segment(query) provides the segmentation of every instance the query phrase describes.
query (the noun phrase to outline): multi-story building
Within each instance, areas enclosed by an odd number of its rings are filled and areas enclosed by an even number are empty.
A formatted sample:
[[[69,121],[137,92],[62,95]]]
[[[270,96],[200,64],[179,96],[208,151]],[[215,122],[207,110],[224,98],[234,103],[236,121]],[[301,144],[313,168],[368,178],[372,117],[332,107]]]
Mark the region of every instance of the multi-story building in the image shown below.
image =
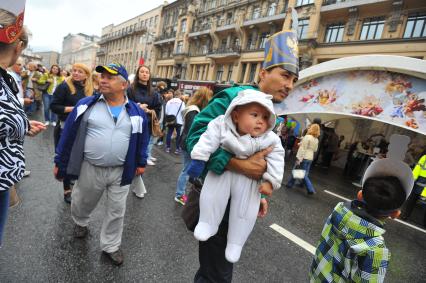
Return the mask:
[[[63,38],[62,50],[60,58],[59,63],[63,68],[69,69],[73,63],[83,63],[92,68],[95,67],[96,61],[96,53],[99,48],[98,41],[99,43],[100,37],[93,35],[91,36],[81,33],[77,34],[69,34]]]
[[[160,35],[155,39],[156,55],[157,61],[155,71],[156,77],[247,83],[256,81],[264,56],[265,40],[271,35],[281,30],[290,28],[291,18],[286,12],[288,7],[295,7],[299,16],[298,28],[300,63],[302,68],[325,61],[342,57],[366,54],[393,54],[426,59],[426,2],[413,0],[238,0],[213,0],[201,1],[179,0],[163,7]]]
[[[42,59],[41,64],[47,68],[49,69],[52,65],[57,64],[59,64],[59,58],[60,54],[58,52],[54,51],[48,51],[44,52],[36,52],[34,53],[42,57]]]
[[[150,67],[154,66],[155,62],[155,58],[152,46],[153,40],[158,33],[160,25],[159,26],[162,5],[154,9],[117,25],[110,24],[102,29],[102,34],[100,44],[100,48],[97,53],[97,57],[99,64],[104,64],[109,62],[116,61],[124,65],[130,74],[134,72],[141,62]]]

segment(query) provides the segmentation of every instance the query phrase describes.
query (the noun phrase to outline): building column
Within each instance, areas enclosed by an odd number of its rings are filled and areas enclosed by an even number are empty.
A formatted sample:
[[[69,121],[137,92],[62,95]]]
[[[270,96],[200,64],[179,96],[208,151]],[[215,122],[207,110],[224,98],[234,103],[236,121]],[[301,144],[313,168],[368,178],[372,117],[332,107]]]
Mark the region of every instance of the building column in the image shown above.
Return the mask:
[[[251,63],[249,62],[244,62],[247,64],[246,66],[243,82],[241,83],[246,83],[248,80],[251,68]]]
[[[192,67],[192,71],[191,80],[198,80],[198,78],[196,78],[196,70],[198,65],[193,64],[191,65]]]
[[[262,63],[258,63],[256,67],[255,79],[254,77],[255,82],[259,81],[258,80],[259,75]]]

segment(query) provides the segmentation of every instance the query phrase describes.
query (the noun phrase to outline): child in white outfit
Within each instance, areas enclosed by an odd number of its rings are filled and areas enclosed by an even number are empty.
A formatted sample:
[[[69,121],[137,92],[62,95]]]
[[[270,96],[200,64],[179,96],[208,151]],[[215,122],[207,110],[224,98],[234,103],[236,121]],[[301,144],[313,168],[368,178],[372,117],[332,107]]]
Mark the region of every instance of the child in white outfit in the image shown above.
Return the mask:
[[[194,235],[197,240],[205,241],[217,233],[219,225],[224,215],[229,197],[231,197],[227,245],[225,253],[226,259],[230,262],[238,262],[243,247],[254,226],[260,206],[261,192],[267,187],[275,189],[280,188],[284,171],[284,151],[279,138],[272,130],[275,125],[275,117],[271,96],[255,90],[250,89],[239,92],[236,98],[232,101],[225,114],[217,117],[209,123],[206,131],[200,138],[191,153],[192,161],[188,170],[188,175],[193,178],[200,176],[211,154],[221,147],[241,159],[245,159],[262,150],[272,146],[273,151],[266,156],[267,170],[263,176],[262,181],[256,181],[236,172],[226,171],[220,176],[210,170],[206,176],[200,197],[200,216],[199,221],[194,231]]]

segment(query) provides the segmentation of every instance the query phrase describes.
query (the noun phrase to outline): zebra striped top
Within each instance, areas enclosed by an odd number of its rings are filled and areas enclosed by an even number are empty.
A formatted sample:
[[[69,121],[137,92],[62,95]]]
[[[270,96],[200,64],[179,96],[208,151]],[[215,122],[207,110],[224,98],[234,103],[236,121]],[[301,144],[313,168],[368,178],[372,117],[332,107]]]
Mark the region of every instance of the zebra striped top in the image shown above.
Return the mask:
[[[30,125],[26,115],[16,95],[18,89],[14,80],[4,69],[0,68],[0,191],[8,190],[12,185],[20,181],[23,176],[25,168],[25,162],[23,146],[25,134],[29,129]]]

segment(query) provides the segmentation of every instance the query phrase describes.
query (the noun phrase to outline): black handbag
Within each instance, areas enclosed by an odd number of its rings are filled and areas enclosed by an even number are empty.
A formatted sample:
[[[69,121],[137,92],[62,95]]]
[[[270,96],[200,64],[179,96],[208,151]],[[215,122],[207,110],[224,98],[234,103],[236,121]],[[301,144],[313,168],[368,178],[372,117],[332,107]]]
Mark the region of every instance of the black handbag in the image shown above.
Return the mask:
[[[198,223],[200,212],[199,202],[202,185],[201,179],[190,179],[191,186],[189,194],[188,194],[186,203],[181,214],[182,219],[183,219],[188,230],[193,232],[195,228]]]
[[[183,103],[183,101],[180,105],[180,106],[176,114],[176,115],[165,115],[165,125],[168,127],[172,126],[176,126],[177,124],[177,114],[178,115]]]

